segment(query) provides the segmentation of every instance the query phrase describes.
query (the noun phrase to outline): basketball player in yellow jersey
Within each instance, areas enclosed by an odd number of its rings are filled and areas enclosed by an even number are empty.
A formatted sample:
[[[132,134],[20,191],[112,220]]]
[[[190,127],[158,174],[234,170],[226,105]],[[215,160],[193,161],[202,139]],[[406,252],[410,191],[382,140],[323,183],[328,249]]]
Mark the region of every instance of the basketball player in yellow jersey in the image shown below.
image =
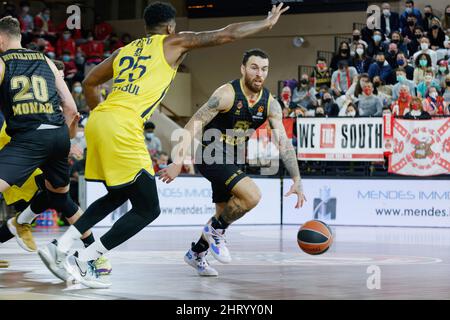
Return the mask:
[[[128,200],[132,203],[132,209],[119,219],[108,232],[88,248],[66,258],[64,264],[65,269],[77,280],[90,288],[105,288],[111,284],[98,277],[94,266],[87,262],[95,259],[129,239],[159,216],[160,211],[156,185],[150,157],[147,151],[143,135],[144,122],[149,118],[165,95],[186,53],[193,49],[224,44],[270,29],[276,24],[281,14],[287,10],[282,4],[274,6],[266,19],[258,21],[232,24],[220,30],[196,33],[192,32],[175,33],[175,9],[169,4],[155,1],[144,10],[147,37],[136,40],[116,52],[89,73],[83,83],[87,102],[92,111],[86,127],[87,150],[86,179],[102,181],[109,192],[90,206],[83,215],[58,241],[58,251],[64,255],[69,251],[74,240]],[[113,78],[112,93],[100,104],[97,86]]]

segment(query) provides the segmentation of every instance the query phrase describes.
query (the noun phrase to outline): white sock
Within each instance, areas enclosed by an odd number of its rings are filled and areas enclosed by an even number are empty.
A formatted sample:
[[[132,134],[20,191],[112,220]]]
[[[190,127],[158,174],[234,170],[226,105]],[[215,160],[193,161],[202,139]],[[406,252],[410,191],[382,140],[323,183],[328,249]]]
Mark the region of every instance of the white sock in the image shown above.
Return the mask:
[[[98,239],[88,247],[78,252],[78,257],[81,261],[85,261],[85,262],[89,261],[96,260],[108,251],[103,245],[100,240],[101,239]]]
[[[80,239],[82,235],[72,224],[65,233],[58,240],[58,246],[57,246],[59,250],[66,253],[69,251],[73,244],[73,242]]]
[[[22,212],[21,212],[17,218],[17,223],[20,224],[31,224],[33,221],[39,214],[34,213],[31,209],[31,206],[29,206]]]

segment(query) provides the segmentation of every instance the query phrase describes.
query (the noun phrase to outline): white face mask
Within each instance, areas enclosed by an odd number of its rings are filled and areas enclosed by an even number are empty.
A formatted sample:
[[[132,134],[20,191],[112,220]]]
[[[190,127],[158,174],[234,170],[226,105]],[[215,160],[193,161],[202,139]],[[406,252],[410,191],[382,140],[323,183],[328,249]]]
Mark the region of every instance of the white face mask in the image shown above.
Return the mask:
[[[421,43],[421,45],[420,45],[422,50],[427,50],[429,48],[429,44],[427,43]]]
[[[84,132],[82,131],[78,131],[76,134],[76,138],[80,139],[83,138],[84,138]]]
[[[436,99],[438,95],[437,92],[433,92],[429,94],[431,98],[432,97],[434,99]]]
[[[358,48],[357,47],[356,52],[360,57],[364,52],[364,49],[360,48]]]
[[[383,9],[383,14],[386,16],[390,16],[390,10],[388,9]]]
[[[356,111],[350,111],[352,112],[347,112],[347,116],[354,117],[356,116]]]
[[[432,81],[433,77],[428,75],[424,77],[425,81],[430,82]]]

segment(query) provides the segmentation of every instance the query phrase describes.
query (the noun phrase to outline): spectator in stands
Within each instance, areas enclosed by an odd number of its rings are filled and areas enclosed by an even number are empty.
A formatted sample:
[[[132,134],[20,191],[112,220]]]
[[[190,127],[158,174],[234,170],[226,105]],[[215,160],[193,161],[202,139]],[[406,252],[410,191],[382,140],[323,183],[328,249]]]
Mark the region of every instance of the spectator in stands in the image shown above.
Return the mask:
[[[372,58],[367,56],[366,52],[366,48],[363,43],[362,45],[361,43],[356,45],[356,53],[354,57],[353,58],[353,65],[356,69],[359,74],[363,73],[367,73],[371,64],[373,63],[373,59]]]
[[[408,61],[405,54],[401,52],[400,51],[397,55],[396,60],[396,64],[397,68],[403,68],[406,73],[406,78],[409,80],[413,80],[414,76],[414,67],[410,66],[408,63]]]
[[[350,100],[348,100],[343,104],[344,113],[340,114],[340,116],[351,117],[358,117],[359,115],[357,106]]]
[[[400,29],[400,27],[399,14],[395,12],[391,11],[391,9],[390,4],[385,2],[382,5],[381,27],[382,32],[385,36],[389,36],[392,32],[401,30]]]
[[[429,34],[432,28],[431,27],[433,23],[433,20],[436,19],[439,21],[439,18],[433,13],[433,9],[431,5],[426,5],[424,8],[424,12],[423,23],[422,25],[425,32],[427,32],[427,34]]]
[[[30,8],[29,2],[27,1],[21,1],[20,5],[21,9],[21,11],[18,17],[21,25],[21,31],[22,35],[27,35],[32,33],[34,29],[34,18],[29,14]]]
[[[49,41],[43,38],[36,38],[34,42],[35,42],[37,50],[44,53],[45,54],[51,59],[55,59],[56,55],[55,53],[55,49]]]
[[[121,41],[125,47],[127,45],[131,42],[131,35],[127,33],[123,34],[121,38]]]
[[[449,74],[449,63],[447,60],[443,59],[442,59],[438,61],[438,70],[436,76],[436,80],[439,84],[441,88],[445,87],[445,84],[446,78]]]
[[[16,13],[16,8],[14,4],[9,2],[3,2],[4,8],[3,14],[2,12],[0,19],[6,16],[11,16],[15,18],[18,18],[17,11]]]
[[[428,69],[430,70],[425,71],[424,80],[418,84],[416,88],[418,97],[423,98],[425,97],[426,93],[429,89],[429,88],[433,86],[440,90],[440,88],[439,84],[434,78],[434,72],[432,69]]]
[[[436,51],[440,49],[444,49],[445,33],[442,28],[441,25],[440,20],[437,18],[433,18],[430,25],[430,29],[428,32],[428,36],[430,39],[430,45],[432,50]]]
[[[155,126],[153,122],[149,121],[145,123],[144,128],[144,132],[147,148],[150,154],[152,155],[162,151],[162,147],[160,139],[154,134]]]
[[[373,95],[373,84],[369,82],[363,88],[363,94],[359,96],[357,104],[358,106],[360,116],[381,116],[383,107],[382,103],[379,98]]]
[[[72,91],[72,95],[75,101],[77,108],[78,112],[82,114],[87,114],[89,113],[89,109],[87,105],[82,86],[80,82],[76,82],[73,84]]]
[[[325,116],[330,116],[335,117],[333,116],[338,116],[339,112],[339,107],[334,101],[332,96],[329,92],[325,92],[320,100],[320,104],[319,105],[323,108]],[[316,112],[317,114],[317,109]]]
[[[333,57],[330,64],[330,68],[334,71],[337,70],[339,61],[345,60],[350,67],[352,64],[350,52],[350,48],[349,44],[345,41],[344,41],[340,43],[338,51]]]
[[[98,64],[102,61],[104,53],[104,46],[102,42],[95,40],[94,41],[93,33],[89,30],[87,37],[87,41],[85,44],[81,45],[81,49],[86,59],[86,64]]]
[[[396,66],[396,57],[399,52],[397,44],[393,43],[390,43],[386,49],[385,56],[386,60],[392,68],[395,68]]]
[[[444,100],[446,104],[446,111],[450,111],[448,107],[449,107],[450,99],[450,75],[447,75],[445,82],[443,96]]]
[[[400,19],[400,27],[403,31],[407,26],[407,19],[410,14],[412,14],[416,17],[418,25],[423,26],[422,17],[420,10],[414,7],[414,1],[410,0],[405,1],[405,11],[401,14]]]
[[[391,36],[391,38],[389,42],[387,41],[385,41],[384,45],[386,49],[385,51],[386,53],[389,49],[389,43],[393,43],[397,45],[398,51],[403,53],[406,54],[408,53],[408,49],[406,43],[405,45],[404,40],[399,31],[394,31]]]
[[[401,85],[400,88],[399,94],[399,98],[395,101],[393,102],[391,106],[392,114],[395,116],[399,116],[401,117],[405,115],[410,109],[410,104],[413,98],[411,94],[407,85]]]
[[[450,5],[447,5],[445,8],[443,18],[442,16],[442,20],[441,18],[442,24],[444,29],[450,29]]]
[[[71,58],[75,58],[76,53],[77,49],[76,46],[75,41],[72,37],[71,33],[69,30],[65,30],[62,35],[58,38],[56,45],[56,51],[57,57],[61,57],[64,51],[68,51],[70,55]]]
[[[379,99],[382,103],[383,107],[389,106],[391,104],[392,96],[392,85],[386,85],[379,76],[375,76],[373,79],[373,84],[374,90],[373,92],[374,96],[378,97]]]
[[[415,31],[417,27],[423,28],[417,24],[417,18],[412,14],[410,14],[407,18],[407,26],[401,29],[401,35],[406,39],[412,39]]]
[[[71,56],[71,52],[68,50],[64,50],[63,52],[62,59],[63,63],[64,61],[65,69],[65,79],[70,83],[71,83],[78,70],[77,69],[76,65],[73,58]]]
[[[419,54],[415,59],[415,65],[416,67],[414,71],[413,82],[417,85],[424,80],[425,72],[431,70],[432,70],[431,65],[432,65],[431,58],[428,54]]]
[[[315,112],[315,109],[311,109],[311,111],[309,111],[301,107],[295,107],[295,108],[290,111],[292,111],[288,116],[288,117],[293,118],[310,116],[314,116]]]
[[[400,90],[401,86],[407,86],[411,95],[415,96],[416,86],[414,82],[410,80],[408,80],[406,76],[406,72],[404,68],[400,67],[396,69],[396,78],[397,82],[393,87],[392,92],[392,96],[395,101],[399,98]]]
[[[365,47],[369,46],[368,45],[365,41],[361,39],[361,34],[360,30],[356,29],[353,30],[352,42],[350,46],[350,53],[353,58],[356,54],[356,48],[358,44],[362,44]]]
[[[411,56],[416,52],[420,50],[420,39],[424,36],[424,32],[422,28],[418,26],[417,25],[414,29],[414,35],[412,39],[410,38],[406,39],[405,42],[407,45],[409,56]]]
[[[405,114],[404,119],[425,120],[431,119],[431,115],[427,112],[423,110],[421,99],[417,97],[413,97],[411,103],[411,109]]]
[[[167,168],[169,161],[169,156],[166,152],[162,151],[158,153],[156,157],[157,159],[156,163],[154,163],[154,169],[155,173],[156,173],[162,169],[163,169]]]
[[[105,22],[103,18],[99,15],[97,14],[95,18],[94,35],[95,40],[102,41],[107,41],[112,32],[113,28],[112,27],[109,23]]]
[[[113,52],[120,48],[124,46],[123,42],[120,40],[116,33],[111,33],[109,40],[108,47],[110,52]]]
[[[316,61],[316,65],[311,75],[312,78],[314,82],[314,86],[316,91],[319,91],[322,86],[325,86],[330,87],[331,85],[331,74],[328,68],[326,59],[322,57],[318,57]]]
[[[440,97],[438,91],[435,87],[430,87],[427,91],[422,103],[423,107],[423,110],[427,112],[432,116],[437,115],[444,115],[444,99],[441,95]]]
[[[297,105],[307,109],[310,109],[317,106],[316,92],[314,87],[311,85],[309,77],[307,74],[302,74],[298,87],[293,91],[292,101]]]
[[[357,100],[360,94],[362,94],[363,88],[367,83],[371,82],[370,78],[369,78],[368,74],[364,73],[356,76],[353,81],[351,86],[347,91],[345,95],[345,96],[340,97],[337,101],[338,105],[343,106],[344,101],[353,101],[353,102]],[[342,108],[341,111],[343,112]]]
[[[375,57],[378,53],[383,52],[384,52],[383,46],[384,36],[381,30],[377,29],[373,32],[372,40],[369,43],[367,50],[367,54],[371,57]]]
[[[349,67],[347,60],[343,60],[338,63],[338,69],[333,73],[331,83],[331,87],[336,97],[338,97],[345,94],[350,87],[352,83],[354,77],[357,76],[357,70],[353,67]]]
[[[381,52],[377,54],[376,58],[376,62],[375,62],[370,65],[368,73],[371,80],[376,76],[380,76],[383,82],[390,84],[393,82],[392,79],[392,68],[386,60],[385,55],[383,52]]]
[[[56,30],[52,20],[51,19],[51,12],[49,7],[44,7],[42,11],[37,14],[34,19],[34,23],[36,31],[37,34],[43,36],[48,40],[52,40],[51,41],[55,40],[55,34]]]
[[[325,117],[325,111],[323,107],[322,106],[318,106],[315,108],[315,112],[314,116],[317,117]]]
[[[84,126],[81,124],[79,124],[75,137],[71,139],[71,143],[70,156],[75,159],[77,160],[81,160],[83,158],[84,154],[84,150],[85,150],[87,146],[85,136]]]
[[[421,50],[415,53],[413,56],[414,61],[415,61],[417,57],[423,54],[427,54],[430,56],[431,60],[431,67],[436,68],[437,64],[437,54],[435,50],[430,49],[430,42],[429,38],[424,36],[420,40],[420,46]]]
[[[281,105],[283,109],[287,109],[289,111],[297,106],[295,104],[292,100],[292,92],[289,86],[284,86],[281,93],[280,101],[280,105]]]

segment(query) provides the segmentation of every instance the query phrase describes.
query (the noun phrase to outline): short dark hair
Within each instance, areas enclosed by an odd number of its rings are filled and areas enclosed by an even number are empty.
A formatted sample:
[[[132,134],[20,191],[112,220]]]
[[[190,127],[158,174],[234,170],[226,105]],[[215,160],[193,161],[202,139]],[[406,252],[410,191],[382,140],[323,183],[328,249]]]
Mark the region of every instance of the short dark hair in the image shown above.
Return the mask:
[[[242,65],[246,65],[246,64],[251,56],[256,56],[260,57],[264,59],[269,59],[269,58],[268,54],[264,51],[260,49],[254,48],[256,49],[251,49],[245,52],[243,56]]]
[[[21,9],[23,7],[30,7],[30,5],[28,1],[21,1],[20,4]]]
[[[320,56],[318,57],[317,57],[316,62],[317,64],[320,60],[321,61],[327,62],[326,58]]]
[[[166,3],[158,1],[153,2],[146,7],[144,11],[144,18],[147,29],[153,29],[158,27],[165,23],[175,19],[176,14],[176,10],[170,3]]]
[[[414,5],[414,1],[412,0],[408,0],[404,3],[407,4],[412,4],[413,7]]]
[[[153,122],[149,121],[145,123],[144,128],[145,130],[150,129],[155,129],[155,126]]]
[[[8,34],[9,36],[16,37],[20,37],[21,33],[21,30],[19,21],[15,18],[11,16],[7,16],[0,19],[0,32]]]

